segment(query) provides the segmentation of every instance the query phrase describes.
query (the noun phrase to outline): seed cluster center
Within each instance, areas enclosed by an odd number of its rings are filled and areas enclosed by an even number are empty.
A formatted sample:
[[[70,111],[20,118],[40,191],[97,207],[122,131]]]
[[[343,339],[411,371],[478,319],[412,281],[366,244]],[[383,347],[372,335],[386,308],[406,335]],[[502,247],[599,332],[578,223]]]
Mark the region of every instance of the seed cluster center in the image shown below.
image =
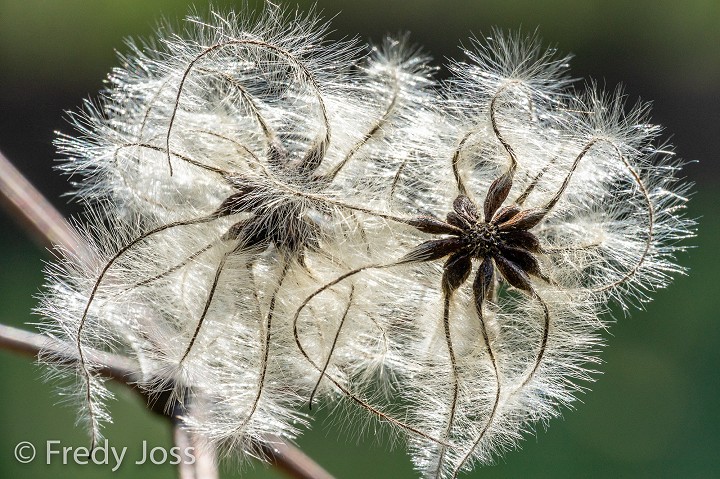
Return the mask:
[[[466,230],[465,238],[469,245],[474,257],[482,258],[498,251],[501,241],[498,227],[492,223],[478,222]]]

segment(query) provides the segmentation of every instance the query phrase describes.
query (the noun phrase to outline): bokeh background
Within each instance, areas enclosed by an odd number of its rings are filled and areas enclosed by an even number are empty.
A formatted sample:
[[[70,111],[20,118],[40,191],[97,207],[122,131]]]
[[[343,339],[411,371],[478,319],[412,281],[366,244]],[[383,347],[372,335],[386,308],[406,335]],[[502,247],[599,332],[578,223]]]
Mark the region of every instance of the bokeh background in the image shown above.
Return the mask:
[[[445,57],[461,58],[459,43],[492,27],[536,29],[547,42],[575,55],[572,71],[577,78],[591,77],[611,87],[622,81],[631,99],[641,98],[654,100],[653,120],[664,125],[679,154],[690,162],[684,174],[697,184],[688,214],[699,220],[698,238],[688,242],[698,247],[679,257],[691,272],[655,295],[656,300],[630,318],[620,315],[608,334],[602,375],[576,407],[523,441],[521,450],[510,452],[495,465],[476,469],[468,478],[621,478],[720,478],[720,289],[715,274],[720,271],[718,201],[720,178],[720,4],[717,0],[543,1],[320,0],[316,4],[326,17],[333,17],[334,36],[380,41],[386,33],[407,32],[442,64]],[[123,50],[123,37],[150,35],[158,17],[181,18],[187,11],[189,2],[170,0],[0,0],[0,148],[66,215],[78,208],[60,195],[68,189],[67,180],[52,169],[56,157],[52,144],[54,130],[70,131],[62,114],[99,90],[105,75],[116,63],[114,49]],[[46,465],[43,457],[28,465],[17,464],[12,453],[16,443],[27,440],[43,447],[46,440],[61,440],[63,445],[86,446],[86,433],[74,427],[74,408],[63,406],[52,387],[41,380],[43,372],[29,360],[0,350],[0,478],[177,477],[173,466],[133,466],[128,462],[115,473],[105,466]],[[320,417],[312,430],[300,438],[299,445],[339,478],[415,478],[402,446],[391,451],[383,440],[362,440]],[[0,322],[26,327],[38,319],[30,314],[42,281],[41,268],[50,255],[36,246],[0,211]],[[117,386],[118,399],[112,408],[116,423],[106,430],[113,446],[128,446],[131,459],[138,459],[143,439],[153,446],[171,446],[166,421],[149,415],[133,394]],[[283,477],[277,472],[259,464],[240,472],[228,462],[221,476],[256,478]],[[215,6],[243,8],[243,3],[217,0]],[[194,4],[203,12],[206,3],[198,0]]]

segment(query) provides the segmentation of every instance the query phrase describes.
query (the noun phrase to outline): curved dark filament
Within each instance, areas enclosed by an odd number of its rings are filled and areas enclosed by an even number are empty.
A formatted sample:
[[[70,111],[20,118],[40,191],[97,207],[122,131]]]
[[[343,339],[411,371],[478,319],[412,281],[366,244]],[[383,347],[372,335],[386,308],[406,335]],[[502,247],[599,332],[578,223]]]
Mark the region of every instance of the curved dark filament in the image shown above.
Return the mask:
[[[402,173],[407,164],[407,160],[404,160],[401,164],[395,174],[392,182],[389,194],[389,200],[392,200],[395,194],[398,183]]]
[[[206,252],[214,246],[213,244],[210,244],[197,251],[192,254],[181,262],[167,269],[163,272],[152,277],[139,282],[133,285],[131,288],[132,289],[145,286],[160,279],[169,275],[182,268],[188,264],[193,261]]]
[[[343,227],[342,234],[346,239],[350,239],[353,234],[357,231],[365,247],[366,252],[369,257],[372,253],[370,243],[368,239],[367,232],[361,221],[354,214],[349,218],[351,218],[354,224],[355,225],[349,225],[349,220],[343,223]],[[325,255],[326,259],[337,262],[342,260],[338,258],[332,258]],[[342,263],[342,266],[348,267],[346,264]],[[308,272],[312,278],[315,279],[309,271]]]
[[[415,218],[413,217],[409,217],[405,218],[386,213],[376,211],[360,206],[353,205],[319,195],[300,191],[278,182],[274,184],[284,187],[286,192],[303,198],[312,199],[326,202],[328,204],[349,210],[363,213],[380,218],[411,226]]]
[[[491,101],[490,108],[490,116],[491,124],[494,134],[510,157],[511,163],[508,171],[512,176],[517,166],[517,155],[512,147],[504,138],[500,132],[496,116],[496,103],[501,94],[512,85],[514,85],[518,82],[511,82],[504,85],[496,92]],[[459,171],[458,165],[461,158],[461,154],[469,138],[474,134],[479,133],[477,129],[466,133],[460,141],[454,152],[452,160],[452,167],[453,173],[459,193],[472,199]],[[531,120],[534,119],[534,110],[531,96],[525,93],[528,98]]]
[[[478,131],[476,130],[472,130],[467,132],[460,141],[454,152],[453,157],[451,162],[453,174],[455,179],[458,190],[460,195],[468,196],[468,190],[460,173],[458,165],[460,160],[461,153],[464,148],[465,144],[470,137]]]
[[[324,376],[348,398],[362,408],[366,410],[380,419],[423,438],[438,444],[447,446],[448,444],[428,434],[385,413],[374,407],[350,391],[332,376],[326,372]],[[296,342],[302,354],[319,373],[322,369],[310,358],[299,339],[298,334],[296,330]]]
[[[360,236],[362,240],[366,247],[366,251],[369,257],[372,254],[371,249],[370,242],[369,242],[367,237],[367,233],[364,227],[361,222],[357,220],[357,219],[354,215],[353,217],[357,223],[358,228]]]
[[[182,356],[178,362],[180,366],[187,357],[192,349],[196,340],[198,337],[211,304],[214,297],[215,292],[218,285],[219,279],[228,258],[232,253],[234,251],[229,251],[224,253],[216,268],[215,274],[205,302],[204,307],[193,334]]]
[[[154,102],[159,96],[163,89],[170,83],[170,79],[166,79],[163,83],[154,94],[149,102],[149,106],[144,113],[143,118],[140,125],[140,130],[137,136],[139,142],[142,138],[151,110],[152,111]]]
[[[639,175],[625,157],[617,146],[613,142],[603,138],[595,138],[588,142],[578,155],[559,189],[550,201],[544,206],[545,214],[549,213],[559,200],[566,189],[573,174],[577,168],[579,163],[595,145],[600,142],[604,142],[610,145],[615,151],[638,186],[647,205],[648,213],[648,234],[642,254],[635,266],[621,278],[606,285],[590,290],[597,293],[606,291],[615,287],[625,282],[631,278],[637,273],[644,262],[647,256],[653,240],[655,219],[654,210],[647,188]]]
[[[280,189],[284,192],[301,198],[315,200],[330,205],[339,207],[347,210],[359,212],[398,223],[411,226],[416,227],[417,217],[401,217],[390,214],[372,210],[361,206],[353,205],[331,198],[321,195],[300,190],[292,186],[269,177],[268,179],[272,184]]]
[[[274,315],[277,296],[287,275],[291,263],[287,259],[283,259],[283,263],[282,270],[279,277],[278,282],[271,296],[268,308],[268,312],[266,317],[265,332],[265,336],[263,346],[263,353],[260,370],[260,377],[258,381],[258,388],[252,405],[248,414],[241,425],[236,430],[241,430],[247,425],[256,411],[260,401],[264,387],[265,380],[267,373],[272,331],[272,322]]]
[[[496,378],[497,384],[495,397],[489,417],[485,425],[478,436],[461,461],[457,465],[452,474],[453,478],[457,477],[463,466],[470,458],[474,451],[485,436],[493,422],[499,405],[501,390],[499,378],[499,372],[496,360],[491,348],[484,322],[481,316],[482,333],[492,363]],[[543,308],[544,312],[544,319],[540,345],[534,361],[532,369],[524,380],[522,384],[510,393],[510,397],[514,396],[519,391],[527,385],[534,377],[546,353],[550,327],[550,317],[549,310],[546,304],[534,289],[530,289],[530,293],[531,297],[539,301]]]
[[[252,152],[249,148],[235,140],[226,136],[207,130],[189,130],[189,131],[213,136],[231,143],[234,145],[238,153],[245,152],[250,156],[252,161],[248,161],[248,165],[254,168],[259,168],[262,174],[268,179],[272,179],[271,173],[260,160],[256,154]],[[230,171],[225,175],[231,176]]]
[[[556,253],[569,253],[588,250],[597,248],[602,244],[598,242],[588,243],[588,244],[576,247],[551,248],[543,247],[541,248],[541,252],[545,254]]]
[[[257,155],[251,151],[248,147],[233,139],[215,132],[209,130],[205,130],[193,129],[194,130],[189,130],[190,132],[204,134],[209,136],[213,136],[220,139],[230,142],[234,145],[238,153],[242,154],[244,152],[251,157],[252,161],[250,163],[251,166],[255,167],[259,166],[264,168]]]
[[[485,436],[493,422],[499,405],[501,392],[501,384],[499,376],[499,371],[496,357],[491,345],[482,309],[482,305],[486,296],[495,294],[495,290],[485,291],[482,287],[480,292],[475,292],[476,296],[475,301],[482,334],[487,353],[492,365],[495,377],[496,385],[496,392],[490,414],[483,428],[466,454],[454,470],[452,476],[455,479],[463,466],[469,459],[474,451]]]
[[[510,166],[508,170],[513,174],[517,166],[517,156],[511,145],[501,135],[496,117],[496,103],[501,94],[514,83],[508,83],[498,90],[491,101],[490,108],[490,118],[493,131],[496,137],[508,154],[510,158],[511,162]]]
[[[453,384],[449,415],[446,429],[443,434],[443,442],[448,442],[452,430],[457,407],[457,403],[459,391],[459,373],[452,342],[449,318],[449,314],[452,292],[447,291],[443,291],[443,321],[445,337],[452,370],[452,378]],[[448,446],[442,445],[440,449],[437,468],[435,472],[435,477],[438,478],[442,476],[442,467],[445,454]]]
[[[348,210],[360,212],[373,216],[403,224],[412,226],[416,219],[415,217],[409,217],[405,218],[396,216],[390,214],[372,210],[361,206],[353,205],[325,196],[320,194],[310,193],[298,189],[286,183],[276,180],[272,176],[268,176],[267,180],[283,192],[300,198],[313,200]],[[153,149],[158,148],[151,145]]]
[[[339,276],[333,280],[323,285],[308,296],[303,301],[296,310],[294,316],[294,325],[296,331],[297,329],[297,322],[300,314],[313,298],[344,280],[366,270],[375,269],[383,269],[405,263],[397,262],[392,263],[382,264],[372,264],[356,268]]]
[[[648,235],[643,252],[637,263],[632,270],[628,272],[625,276],[609,284],[594,290],[596,292],[602,292],[613,288],[623,283],[628,280],[637,273],[648,255],[649,251],[654,235],[655,213],[649,193],[644,183],[638,173],[634,170],[625,157],[621,153],[617,146],[611,143],[614,148],[633,177],[641,191],[648,208]]]
[[[351,285],[350,295],[349,293],[348,303],[342,316],[336,332],[329,352],[328,353],[327,358],[324,364],[320,375],[309,397],[308,406],[311,411],[312,407],[312,402],[320,384],[325,375],[335,349],[339,337],[345,321],[352,304],[354,289],[354,285]]]
[[[254,285],[256,284],[255,276],[253,268],[253,262],[246,262],[246,268],[250,279],[250,283]],[[258,316],[259,317],[261,310],[260,299],[256,287],[252,287],[252,293],[256,308],[257,308]]]
[[[213,221],[221,217],[217,213],[212,215],[191,220],[179,221],[163,225],[143,234],[136,238],[116,252],[105,264],[101,271],[92,288],[77,329],[77,337],[75,345],[77,350],[79,367],[86,391],[85,396],[88,409],[88,419],[93,427],[91,427],[91,451],[96,445],[97,441],[96,426],[98,422],[92,400],[92,375],[86,360],[83,348],[82,337],[87,320],[88,313],[100,286],[106,274],[115,262],[134,246],[140,242],[156,234],[169,229],[181,226],[187,226],[205,223]]]
[[[166,148],[169,171],[171,177],[173,172],[170,151],[170,139],[175,118],[180,104],[180,100],[186,80],[196,63],[209,54],[215,51],[232,46],[241,46],[254,47],[267,50],[289,62],[290,65],[303,75],[310,84],[315,93],[323,120],[325,132],[324,139],[320,142],[327,144],[330,140],[330,125],[327,114],[327,110],[318,84],[315,78],[303,63],[298,60],[289,52],[279,47],[260,40],[248,39],[244,40],[231,40],[215,44],[205,49],[191,60],[184,71],[178,87],[178,91],[168,126],[166,137]]]
[[[172,155],[194,166],[220,175],[225,179],[229,172],[201,163],[187,156],[175,152],[171,152]],[[126,148],[145,148],[165,153],[165,149],[151,144],[143,143],[128,143],[117,146],[113,154],[113,161],[117,166],[118,160],[119,151]],[[159,208],[166,210],[168,209],[165,205],[152,198],[142,195],[133,187],[128,183],[124,175],[121,172],[120,177],[122,182],[132,193],[136,197]]]
[[[396,71],[392,78],[393,89],[390,101],[383,114],[363,137],[351,149],[342,161],[335,166],[331,171],[322,177],[326,181],[331,182],[341,170],[361,148],[369,142],[373,137],[377,135],[388,122],[389,119],[395,109],[398,99],[400,89]]]
[[[544,320],[540,344],[533,367],[521,385],[518,390],[526,386],[533,378],[541,363],[546,351],[549,337],[550,325],[550,315],[548,307],[545,302],[533,288],[531,288],[530,293],[533,298],[539,301],[544,311]]]
[[[574,161],[568,173],[564,179],[562,184],[551,200],[547,202],[543,209],[549,212],[557,203],[566,189],[570,181],[580,162],[598,141],[601,141],[598,139],[594,139],[585,145]]]
[[[278,143],[277,135],[262,115],[254,99],[240,82],[231,76],[223,72],[210,70],[210,72],[215,73],[221,77],[239,91],[242,98],[246,103],[250,111],[258,123],[263,133],[269,151],[272,148]],[[273,155],[269,155],[270,159]]]
[[[229,174],[229,172],[197,161],[185,155],[172,151],[168,154],[174,156],[192,165],[197,167],[225,177]],[[126,148],[145,148],[161,152],[166,152],[166,149],[147,143],[125,143],[116,147],[114,154],[114,160],[117,164],[118,155],[119,151]]]
[[[528,185],[521,195],[515,200],[515,204],[522,206],[527,198],[532,192],[539,183],[540,180],[549,169],[555,164],[558,159],[557,155],[546,165],[543,167]]]
[[[400,261],[387,264],[375,264],[357,268],[344,274],[325,284],[307,297],[296,310],[293,319],[293,326],[295,342],[301,353],[305,358],[318,372],[322,373],[322,368],[317,365],[310,357],[303,346],[300,337],[298,326],[299,315],[314,297],[342,281],[363,271],[371,269],[383,269],[402,264],[406,264],[407,262]],[[448,446],[445,442],[431,436],[414,427],[409,425],[374,407],[353,393],[327,372],[321,375],[327,379],[347,397],[362,408],[384,421],[438,444]]]
[[[375,318],[371,317],[369,317],[370,320],[375,326],[379,331],[382,336],[383,346],[383,350],[384,350],[383,354],[386,354],[388,351],[388,343],[389,345],[387,333],[386,331]]]

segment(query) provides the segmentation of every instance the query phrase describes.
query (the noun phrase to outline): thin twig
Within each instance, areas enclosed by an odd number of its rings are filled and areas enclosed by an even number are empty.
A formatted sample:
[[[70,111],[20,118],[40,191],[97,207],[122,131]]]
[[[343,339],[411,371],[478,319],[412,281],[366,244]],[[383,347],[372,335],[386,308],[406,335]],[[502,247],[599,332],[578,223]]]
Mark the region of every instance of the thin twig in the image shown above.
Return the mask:
[[[262,445],[262,449],[264,453],[276,467],[295,479],[334,479],[334,477],[326,471],[300,449],[275,436],[266,435]]]
[[[77,362],[77,358],[72,352],[74,347],[60,340],[21,329],[0,324],[0,349],[7,350],[34,357],[41,353],[50,355],[62,363],[71,364]],[[96,350],[88,350],[88,358],[95,364],[103,365],[97,372],[101,375],[131,386],[140,379],[136,372],[139,367],[126,357]]]
[[[31,237],[44,248],[60,246],[80,254],[84,247],[77,234],[64,218],[46,199],[12,164],[5,156],[0,153],[0,202],[6,207],[10,216],[26,229]],[[191,465],[181,465],[179,472],[181,479],[215,479],[219,478],[215,450],[211,445],[188,433],[179,420],[178,408],[169,410],[164,403],[137,386],[139,380],[137,364],[125,357],[96,350],[86,349],[88,357],[96,364],[103,364],[97,373],[129,386],[142,395],[151,411],[164,415],[173,421],[173,434],[176,445],[181,446],[180,442],[194,448],[195,463]],[[260,446],[271,464],[291,477],[298,479],[333,479],[331,475],[298,448],[273,435],[268,435]],[[36,357],[40,354],[51,354],[70,363],[78,362],[73,347],[59,340],[24,330],[0,324],[0,349]]]
[[[192,450],[192,438],[186,429],[183,428],[181,423],[173,422],[173,442],[182,455],[182,451]],[[191,465],[189,461],[180,461],[178,465],[178,473],[179,479],[197,479],[195,463]],[[203,479],[212,479],[209,477],[206,477]],[[213,479],[215,479],[217,475]]]
[[[25,228],[31,238],[42,247],[60,245],[75,251],[80,243],[72,228],[63,217],[53,206],[22,174],[0,151],[0,201],[8,212],[9,216],[16,220],[21,226]]]
[[[190,434],[179,419],[173,420],[173,434],[174,444],[179,448],[180,454],[184,454],[184,451],[192,450],[195,460],[192,464],[188,461],[180,461],[178,465],[179,479],[219,479],[215,450],[211,445],[204,441],[199,440],[198,436]]]

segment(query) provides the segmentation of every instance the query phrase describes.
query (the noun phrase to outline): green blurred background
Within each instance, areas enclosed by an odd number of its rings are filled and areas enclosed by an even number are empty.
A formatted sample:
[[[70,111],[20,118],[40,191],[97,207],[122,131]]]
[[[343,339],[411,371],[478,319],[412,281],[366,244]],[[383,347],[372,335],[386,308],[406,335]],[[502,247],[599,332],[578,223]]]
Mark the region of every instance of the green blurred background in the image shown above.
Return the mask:
[[[615,477],[690,478],[720,477],[720,383],[718,349],[720,342],[720,289],[711,275],[720,269],[717,247],[720,235],[717,189],[720,185],[720,77],[720,2],[713,0],[661,1],[458,1],[317,1],[326,18],[333,17],[334,37],[358,36],[362,39],[380,41],[384,34],[408,31],[441,63],[444,57],[461,58],[457,45],[493,27],[537,29],[545,40],[574,55],[572,74],[577,77],[592,77],[611,87],[622,81],[630,97],[654,100],[653,119],[664,126],[682,157],[691,162],[684,173],[698,185],[688,213],[700,222],[698,238],[690,242],[698,247],[679,257],[690,270],[690,276],[678,278],[669,289],[657,292],[655,301],[629,318],[620,316],[607,338],[602,377],[574,408],[522,443],[522,450],[510,452],[494,466],[477,469],[466,477],[489,478],[529,477],[534,478]],[[68,189],[66,179],[53,170],[53,130],[69,130],[62,114],[99,90],[105,75],[116,63],[114,49],[123,50],[123,37],[149,34],[161,14],[174,19],[186,13],[189,2],[168,0],[0,0],[0,149],[67,215],[77,210],[60,195]],[[0,478],[177,477],[173,466],[124,466],[114,473],[107,467],[45,464],[41,457],[28,465],[17,464],[12,451],[20,440],[42,445],[48,440],[61,440],[64,445],[85,446],[86,433],[73,427],[75,409],[61,405],[52,387],[41,380],[43,372],[29,360],[0,350]],[[358,445],[354,435],[320,420],[299,441],[300,446],[339,478],[415,478],[402,446],[389,453],[383,441],[365,440]],[[49,255],[31,243],[6,215],[0,213],[0,322],[19,326],[38,319],[29,314],[42,281],[41,270]],[[147,413],[133,394],[117,386],[118,399],[111,408],[116,422],[106,432],[113,446],[128,446],[131,457],[137,459],[143,439],[153,446],[171,444],[166,422]],[[256,478],[283,477],[259,464],[240,472],[229,462],[221,476]],[[214,5],[243,7],[241,2],[215,1]],[[203,12],[204,1],[194,3]]]

